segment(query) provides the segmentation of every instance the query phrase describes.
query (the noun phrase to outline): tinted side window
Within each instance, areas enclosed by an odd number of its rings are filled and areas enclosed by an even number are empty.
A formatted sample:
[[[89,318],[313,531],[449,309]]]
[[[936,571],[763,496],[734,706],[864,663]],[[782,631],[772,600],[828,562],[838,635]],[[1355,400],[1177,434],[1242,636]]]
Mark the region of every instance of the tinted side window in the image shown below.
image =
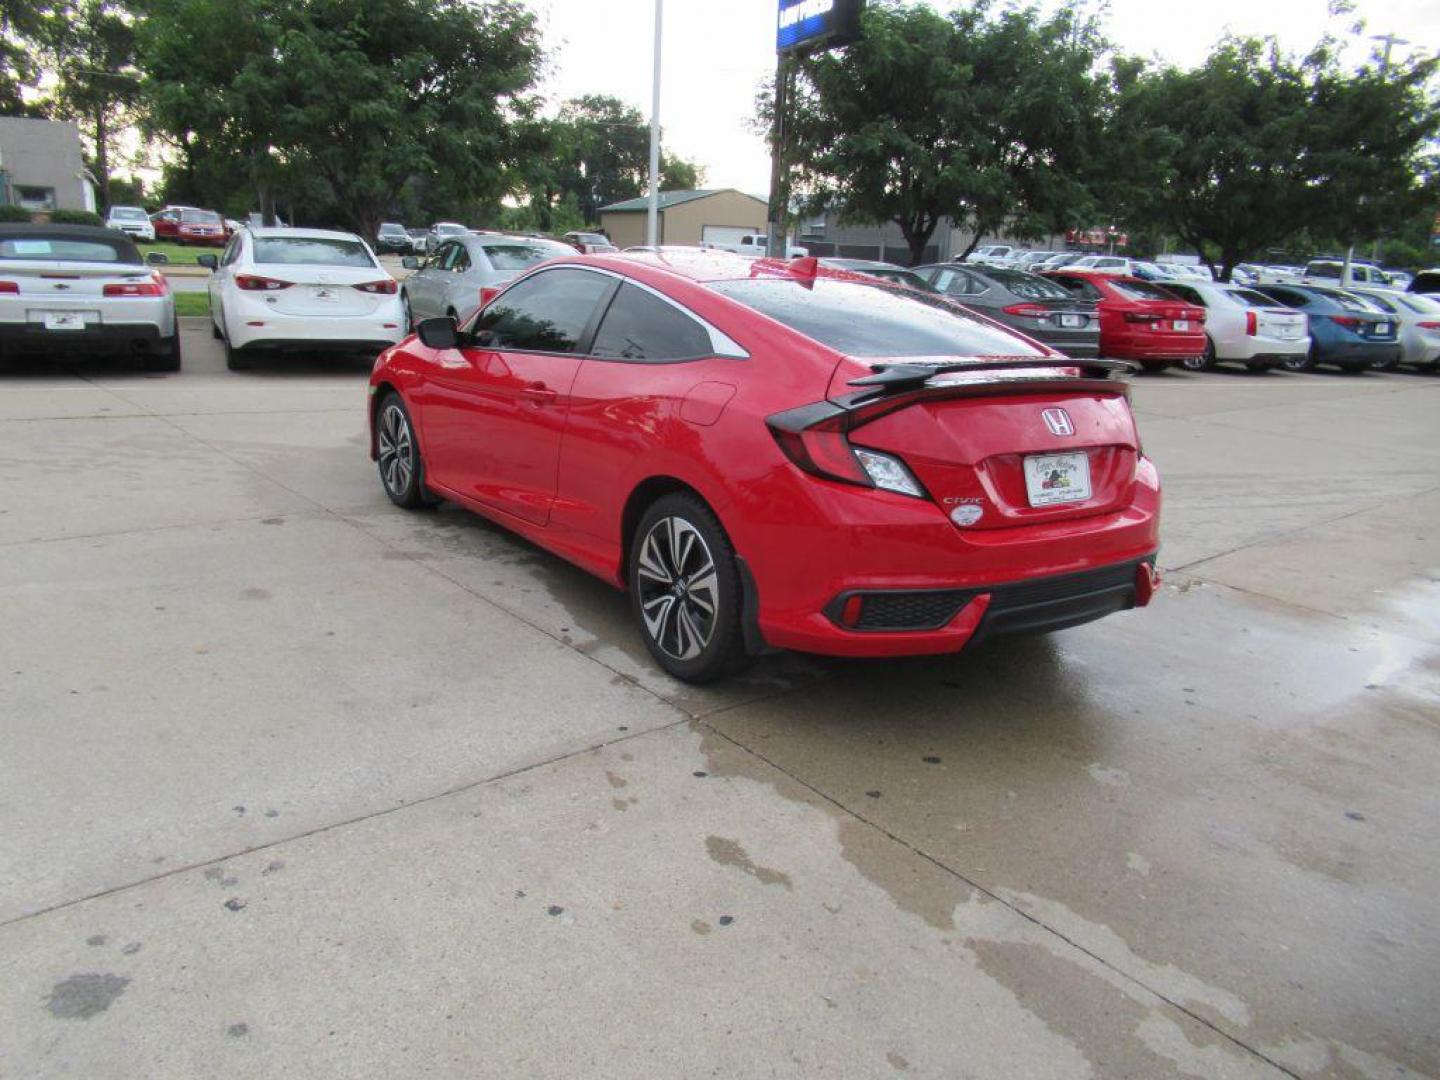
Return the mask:
[[[1295,308],[1303,308],[1309,305],[1311,297],[1289,290],[1278,288],[1271,288],[1266,291],[1282,304]]]
[[[477,332],[489,331],[493,335],[492,348],[554,352],[574,352],[599,300],[609,289],[613,279],[583,270],[562,268],[540,273],[512,287],[485,309],[475,326]]]
[[[1173,283],[1167,283],[1165,287],[1168,291],[1176,294],[1189,302],[1203,307],[1208,306],[1202,295],[1190,287]]]
[[[595,357],[658,362],[691,359],[709,355],[714,351],[708,333],[700,324],[671,305],[640,288],[625,283],[618,291],[601,324],[590,352]]]

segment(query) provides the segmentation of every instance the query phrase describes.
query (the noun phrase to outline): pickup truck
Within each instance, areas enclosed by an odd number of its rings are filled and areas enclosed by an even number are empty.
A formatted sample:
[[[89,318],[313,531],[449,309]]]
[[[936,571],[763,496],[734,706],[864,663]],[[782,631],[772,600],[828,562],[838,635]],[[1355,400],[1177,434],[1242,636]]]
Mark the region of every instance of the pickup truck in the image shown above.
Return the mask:
[[[738,241],[728,242],[702,242],[702,247],[714,250],[727,251],[754,257],[761,257],[767,254],[768,237],[764,234],[754,233],[741,236]],[[789,244],[786,249],[785,258],[804,257],[809,255],[808,250],[797,245]]]

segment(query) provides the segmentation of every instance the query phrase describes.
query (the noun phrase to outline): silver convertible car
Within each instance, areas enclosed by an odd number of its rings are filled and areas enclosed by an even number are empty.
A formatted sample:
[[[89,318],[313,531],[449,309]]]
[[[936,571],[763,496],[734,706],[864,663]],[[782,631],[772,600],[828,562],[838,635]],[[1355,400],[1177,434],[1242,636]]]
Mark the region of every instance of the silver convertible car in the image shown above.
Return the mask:
[[[425,318],[450,316],[458,319],[482,304],[481,289],[499,287],[537,263],[560,256],[573,256],[576,248],[557,241],[495,233],[469,233],[443,241],[433,254],[422,261],[413,256],[404,258],[402,265],[413,272],[401,285],[410,326]]]
[[[143,260],[130,237],[115,230],[89,226],[45,224],[0,224],[0,354],[31,354],[49,357],[63,353],[118,354],[138,361],[151,371],[175,371],[180,369],[181,355],[173,295],[166,278]]]

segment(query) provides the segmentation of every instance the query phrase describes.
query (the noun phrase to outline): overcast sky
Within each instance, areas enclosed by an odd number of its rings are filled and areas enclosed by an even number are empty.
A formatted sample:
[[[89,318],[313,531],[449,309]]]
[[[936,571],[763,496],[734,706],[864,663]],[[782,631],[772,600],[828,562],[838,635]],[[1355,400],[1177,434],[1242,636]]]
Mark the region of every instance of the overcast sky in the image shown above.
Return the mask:
[[[665,0],[661,116],[668,150],[705,167],[707,187],[733,187],[764,196],[768,188],[769,162],[762,139],[749,128],[756,86],[773,71],[776,0]],[[637,106],[648,118],[651,98],[654,0],[526,0],[541,15],[552,63],[544,91],[556,101],[589,93],[613,95]],[[1108,35],[1124,52],[1152,55],[1186,66],[1199,63],[1224,32],[1277,36],[1286,47],[1302,52],[1328,28],[1339,33],[1355,18],[1330,19],[1326,0],[1218,0],[1180,5],[1147,0],[1111,0],[1105,21]],[[1414,44],[1396,49],[1399,56],[1417,48],[1430,53],[1440,48],[1440,3],[1435,0],[1358,0],[1356,15],[1367,20],[1369,33],[1394,32]],[[946,9],[963,6],[956,0],[940,0],[935,6]]]

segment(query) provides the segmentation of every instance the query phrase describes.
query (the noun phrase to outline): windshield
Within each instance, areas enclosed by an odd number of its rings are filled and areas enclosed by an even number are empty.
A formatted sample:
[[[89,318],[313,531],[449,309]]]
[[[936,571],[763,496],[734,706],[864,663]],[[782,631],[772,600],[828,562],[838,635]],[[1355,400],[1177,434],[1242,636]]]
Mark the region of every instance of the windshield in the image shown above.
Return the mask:
[[[1109,282],[1115,290],[1129,299],[1151,301],[1155,300],[1172,301],[1177,298],[1174,294],[1163,288],[1146,282],[1133,280],[1113,280]]]
[[[376,265],[363,244],[353,240],[318,238],[269,237],[255,239],[253,261],[258,264],[339,266],[371,268]]]
[[[222,220],[219,214],[211,211],[196,210],[182,212],[180,219],[183,223],[198,224],[222,224]]]
[[[1028,300],[1071,299],[1069,292],[1052,281],[1030,273],[1006,269],[997,268],[984,270],[981,276],[994,281],[1016,295]]]
[[[1306,274],[1311,277],[1339,280],[1341,273],[1341,266],[1333,263],[1312,263],[1306,269]]]
[[[562,256],[572,256],[576,253],[571,246],[557,242],[542,240],[483,245],[484,251],[496,270],[508,274],[516,274],[541,261]]]
[[[405,235],[406,231],[402,225],[390,223],[380,225],[379,235]]]
[[[946,300],[891,286],[821,278],[803,281],[783,278],[756,278],[709,283],[712,289],[771,318],[827,347],[854,357],[937,356],[1042,356],[1047,354],[1014,335],[976,319]]]
[[[16,236],[12,234],[0,238],[0,260],[65,261],[95,263],[126,263],[144,265],[131,241],[116,233],[117,240],[68,238],[38,234]]]
[[[112,207],[109,213],[110,218],[120,220],[126,220],[143,221],[148,220],[147,216],[142,209],[127,207]]]
[[[464,226],[456,224],[438,224],[433,228],[437,234],[448,235],[458,235],[466,233],[468,231]]]

